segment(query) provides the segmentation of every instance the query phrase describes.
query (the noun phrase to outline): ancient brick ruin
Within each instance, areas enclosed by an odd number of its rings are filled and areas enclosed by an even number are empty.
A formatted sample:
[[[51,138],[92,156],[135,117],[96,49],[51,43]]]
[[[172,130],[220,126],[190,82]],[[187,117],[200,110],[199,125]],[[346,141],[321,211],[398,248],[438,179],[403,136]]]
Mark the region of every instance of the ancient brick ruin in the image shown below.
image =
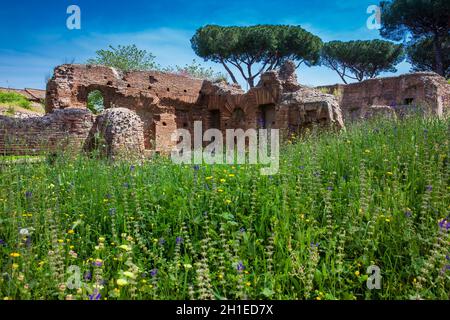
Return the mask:
[[[319,87],[324,92],[330,92],[336,96],[342,109],[343,115],[346,121],[368,118],[376,114],[380,114],[398,116],[402,116],[407,113],[414,110],[422,111],[441,116],[449,112],[450,108],[450,86],[444,78],[435,73],[425,72],[407,74],[396,77],[379,78],[367,80],[359,83],[354,83],[346,85],[338,85]]]
[[[3,153],[15,153],[14,148],[8,147],[7,134],[12,134],[36,150],[40,144],[37,137],[46,137],[47,144],[54,145],[63,138],[74,143],[59,143],[79,151],[97,147],[93,137],[102,136],[108,155],[131,154],[144,155],[146,151],[169,152],[177,142],[171,140],[172,134],[178,127],[193,131],[194,121],[202,121],[204,130],[215,128],[223,131],[227,129],[270,128],[280,129],[284,132],[295,132],[314,125],[342,129],[345,122],[378,114],[395,114],[419,105],[440,116],[448,113],[450,102],[450,87],[444,79],[433,73],[410,74],[397,77],[368,80],[357,84],[328,86],[314,89],[298,84],[293,63],[288,61],[278,70],[264,73],[258,85],[246,92],[237,87],[223,82],[215,83],[205,80],[195,79],[181,75],[150,71],[129,72],[123,73],[105,66],[67,64],[55,68],[53,77],[48,81],[46,95],[46,116],[22,120],[0,117],[0,148]],[[106,111],[95,117],[86,107],[89,93],[95,90],[101,91]],[[33,134],[27,133],[26,128],[33,128]]]

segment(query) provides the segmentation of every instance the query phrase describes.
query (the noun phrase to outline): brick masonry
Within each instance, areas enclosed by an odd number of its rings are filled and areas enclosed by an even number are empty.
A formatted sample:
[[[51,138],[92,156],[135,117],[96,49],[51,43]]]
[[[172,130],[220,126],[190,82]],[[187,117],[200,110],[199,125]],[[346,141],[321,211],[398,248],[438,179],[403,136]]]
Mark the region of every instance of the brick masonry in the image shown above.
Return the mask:
[[[221,82],[217,83],[185,76],[151,71],[128,72],[123,73],[111,68],[103,66],[66,64],[55,68],[53,77],[48,81],[46,93],[46,116],[25,120],[0,118],[0,151],[14,153],[13,149],[6,147],[6,133],[22,140],[35,149],[38,144],[35,137],[54,137],[48,140],[70,139],[76,142],[68,145],[77,146],[79,151],[93,146],[92,139],[96,134],[108,131],[110,136],[104,136],[109,156],[116,156],[124,149],[128,155],[132,149],[140,156],[148,151],[169,152],[176,143],[170,137],[176,129],[183,128],[193,132],[194,121],[202,121],[204,130],[214,127],[224,132],[228,129],[271,128],[281,129],[282,133],[297,132],[314,125],[339,129],[344,128],[344,122],[362,118],[368,118],[378,114],[393,116],[410,109],[415,105],[425,106],[430,112],[442,116],[448,112],[450,103],[449,86],[444,79],[433,73],[418,73],[389,78],[374,79],[354,84],[311,88],[298,84],[293,63],[288,61],[280,69],[264,73],[258,85],[246,92],[235,86]],[[97,89],[103,95],[105,111],[97,117],[91,114],[86,107],[89,93]],[[28,134],[26,128],[30,128],[35,134]],[[106,124],[102,119],[109,119]],[[26,149],[26,143],[21,149]]]

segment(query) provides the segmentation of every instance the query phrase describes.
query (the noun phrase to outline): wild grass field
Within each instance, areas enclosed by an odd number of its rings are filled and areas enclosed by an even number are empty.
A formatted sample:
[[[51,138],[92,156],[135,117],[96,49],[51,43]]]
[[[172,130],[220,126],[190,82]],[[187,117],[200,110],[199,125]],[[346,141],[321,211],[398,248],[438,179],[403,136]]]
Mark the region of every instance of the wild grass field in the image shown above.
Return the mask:
[[[282,147],[279,175],[261,176],[258,166],[250,165],[176,165],[162,157],[143,163],[111,162],[83,156],[72,158],[62,156],[34,164],[5,164],[0,166],[0,299],[82,299],[86,300],[123,299],[450,299],[449,231],[450,227],[450,119],[411,118],[403,121],[383,120],[353,125],[338,133],[313,131],[300,138],[293,137]],[[381,288],[369,290],[367,283],[373,281],[366,269],[371,266],[378,266],[381,277]]]

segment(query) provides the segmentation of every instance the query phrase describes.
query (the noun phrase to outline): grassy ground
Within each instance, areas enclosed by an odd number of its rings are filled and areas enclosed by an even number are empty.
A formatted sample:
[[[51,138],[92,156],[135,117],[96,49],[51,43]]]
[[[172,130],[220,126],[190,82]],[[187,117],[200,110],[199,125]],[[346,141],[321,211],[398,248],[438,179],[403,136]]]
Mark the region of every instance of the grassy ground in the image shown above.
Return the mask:
[[[449,223],[450,201],[449,120],[411,119],[404,122],[383,121],[352,126],[346,132],[314,134],[288,143],[282,150],[279,175],[261,176],[257,167],[248,165],[224,166],[178,166],[163,157],[144,164],[114,163],[82,157],[24,166],[7,166],[0,169],[0,299],[223,299],[412,299],[450,299]],[[382,276],[380,289],[369,290],[367,268],[378,266]]]
[[[43,104],[29,102],[26,97],[18,93],[14,92],[0,92],[0,114],[13,115],[18,112],[23,113],[31,113],[29,112],[44,114],[45,112]]]

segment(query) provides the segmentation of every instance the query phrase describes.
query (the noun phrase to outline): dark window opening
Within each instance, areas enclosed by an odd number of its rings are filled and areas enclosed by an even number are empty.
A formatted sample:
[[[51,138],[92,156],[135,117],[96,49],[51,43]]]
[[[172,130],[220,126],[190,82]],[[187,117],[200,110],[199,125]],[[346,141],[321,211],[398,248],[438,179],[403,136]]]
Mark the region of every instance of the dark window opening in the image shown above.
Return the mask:
[[[162,122],[163,127],[164,126],[167,126],[167,123],[166,122]]]
[[[184,92],[187,93],[187,90],[185,88]]]
[[[258,127],[266,129],[271,129],[273,125],[275,125],[276,114],[275,111],[275,105],[271,104],[267,105],[263,105],[259,107],[260,115],[259,119],[258,120]]]
[[[129,84],[126,86],[129,88],[132,86]]]
[[[185,128],[189,126],[188,125],[185,121],[185,123],[183,123],[183,127]]]
[[[149,76],[149,82],[153,84],[154,83],[158,82],[158,81],[155,77],[151,76]]]
[[[107,86],[112,86],[113,82],[112,84],[112,81],[108,81],[107,84]]]
[[[404,104],[407,105],[411,105],[413,103],[414,99],[415,98],[408,98],[404,99]]]
[[[220,111],[218,110],[211,110],[210,113],[210,128],[217,129],[221,130],[220,121]]]
[[[170,88],[167,88],[167,92],[170,92]]]

